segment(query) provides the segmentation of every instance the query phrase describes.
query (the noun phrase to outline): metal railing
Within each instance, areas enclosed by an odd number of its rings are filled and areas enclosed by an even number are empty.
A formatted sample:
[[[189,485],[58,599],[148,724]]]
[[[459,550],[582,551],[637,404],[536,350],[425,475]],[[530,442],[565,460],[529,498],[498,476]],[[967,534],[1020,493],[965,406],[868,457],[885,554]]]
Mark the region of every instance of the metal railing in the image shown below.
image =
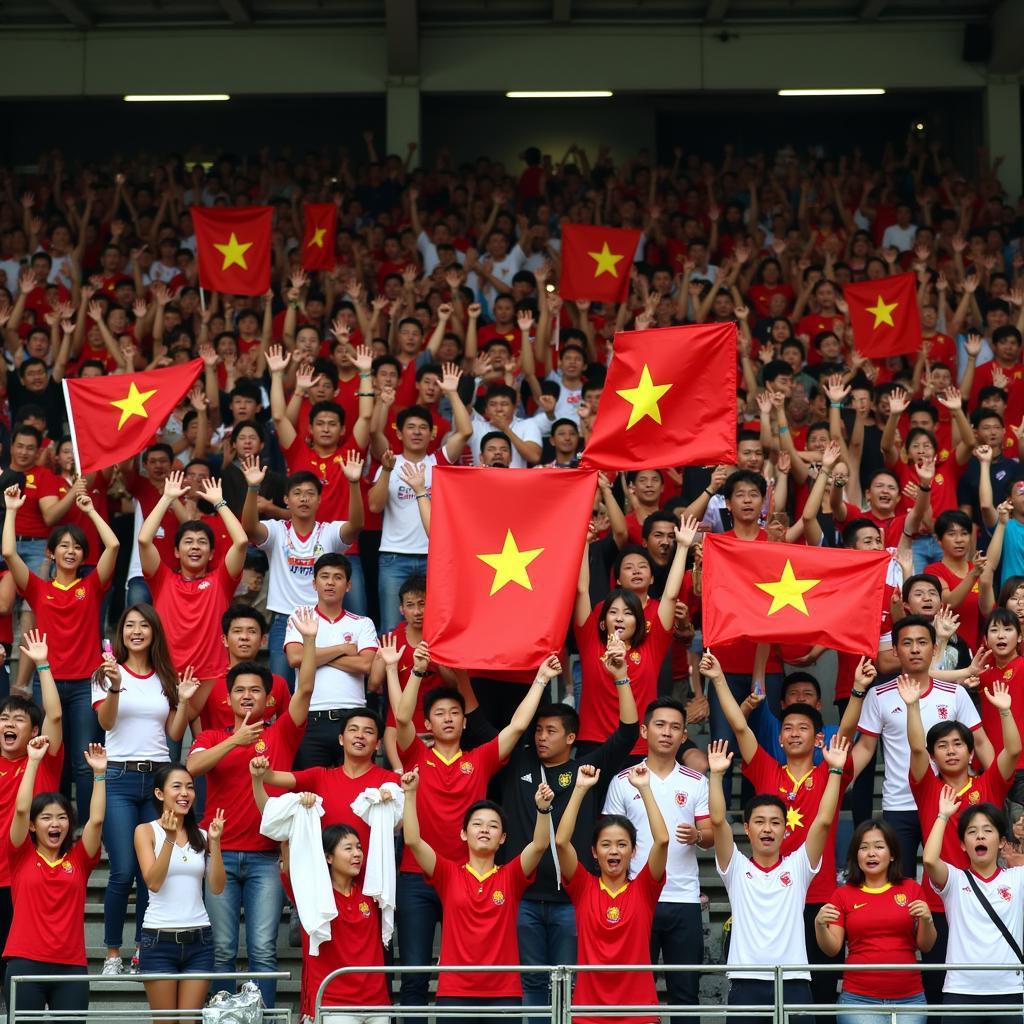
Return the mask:
[[[187,981],[208,980],[212,983],[222,981],[234,983],[244,981],[278,981],[291,979],[291,972],[233,972],[229,973],[161,973],[106,975],[14,975],[10,981],[10,1005],[8,1009],[8,1024],[26,1024],[31,1021],[75,1021],[96,1022],[108,1020],[138,1021],[147,1017],[156,1021],[161,1020],[202,1021],[202,1008],[195,1010],[147,1010],[142,1015],[138,1006],[93,1008],[81,1010],[32,1010],[18,1009],[17,988],[27,982],[50,984],[88,983],[90,998],[95,990],[127,983],[140,985],[153,981]],[[265,1024],[292,1024],[292,1011],[288,1008],[263,1009]]]
[[[442,1022],[447,1018],[472,1016],[483,1019],[512,1015],[519,1018],[544,1018],[554,1024],[572,1024],[574,1016],[618,1018],[626,1016],[645,1016],[717,1020],[756,1015],[775,1024],[788,1024],[792,1017],[817,1015],[837,1017],[841,1014],[876,1016],[879,1024],[899,1024],[906,1015],[925,1015],[932,1018],[1024,1013],[1024,993],[1021,1010],[1005,1004],[976,1003],[962,1006],[939,1004],[823,1004],[785,1003],[784,983],[788,975],[821,972],[838,973],[868,971],[936,972],[957,971],[1023,971],[1018,964],[900,964],[727,965],[711,964],[677,965],[495,965],[460,967],[434,965],[422,966],[346,967],[330,972],[318,988],[314,1006],[314,1024],[324,1024],[327,1014],[382,1017],[392,1021],[408,1017],[432,1017]],[[324,1002],[331,981],[341,976],[384,974],[400,978],[407,974],[544,973],[550,978],[551,1002],[545,1005],[460,1006],[356,1005],[331,1005]],[[576,974],[615,972],[687,973],[724,975],[736,971],[762,973],[772,986],[772,1003],[748,1005],[677,1005],[666,1003],[635,1005],[590,1005],[573,1003],[573,984]]]

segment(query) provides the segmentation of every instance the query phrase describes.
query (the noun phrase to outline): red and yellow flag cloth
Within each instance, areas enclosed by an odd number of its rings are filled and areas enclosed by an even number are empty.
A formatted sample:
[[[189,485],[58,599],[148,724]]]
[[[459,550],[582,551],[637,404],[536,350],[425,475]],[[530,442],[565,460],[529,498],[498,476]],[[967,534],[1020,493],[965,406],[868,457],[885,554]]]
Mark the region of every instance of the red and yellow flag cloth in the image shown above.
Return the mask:
[[[916,352],[920,349],[922,338],[915,277],[912,272],[889,277],[846,285],[843,292],[848,305],[853,338],[853,346],[859,354],[872,358],[878,358]]]
[[[272,212],[270,206],[236,207],[194,207],[190,209],[196,236],[200,286],[209,290],[239,295],[263,295],[270,287]]]
[[[562,267],[558,290],[564,300],[586,299],[592,302],[621,303],[625,301],[629,292],[630,272],[641,234],[638,230],[582,225],[565,225],[562,229]]]

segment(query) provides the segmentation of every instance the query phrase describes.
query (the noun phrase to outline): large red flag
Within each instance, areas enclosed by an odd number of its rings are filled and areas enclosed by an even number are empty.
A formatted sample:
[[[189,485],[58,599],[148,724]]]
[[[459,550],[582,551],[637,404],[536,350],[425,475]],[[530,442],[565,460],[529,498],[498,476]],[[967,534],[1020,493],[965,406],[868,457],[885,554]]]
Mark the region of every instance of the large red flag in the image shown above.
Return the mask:
[[[596,486],[596,473],[582,471],[529,470],[438,466],[433,470],[427,596],[423,633],[435,662],[464,668],[508,670],[534,669],[552,652],[560,651],[565,641]]]
[[[594,302],[622,303],[628,296],[630,272],[641,234],[638,230],[582,225],[564,225],[562,231],[562,265],[559,292],[564,300],[584,299]]]
[[[843,292],[848,305],[855,350],[863,356],[878,358],[916,352],[920,349],[922,337],[916,290],[916,276],[909,272],[889,277],[846,285]]]
[[[731,535],[707,535],[703,547],[702,619],[704,644],[709,647],[741,639],[757,642],[783,641],[795,644],[820,644],[850,654],[875,655],[886,592],[886,576],[892,557],[889,553],[814,547],[784,543],[744,541]]]
[[[584,465],[607,470],[659,468],[689,464],[730,463],[736,460],[736,324],[716,323],[616,333],[614,348],[591,438],[586,444]]]
[[[64,378],[63,387],[78,473],[85,473],[111,466],[138,453],[148,446],[202,371],[203,359],[195,359],[190,362],[152,371],[84,378]]]
[[[301,249],[302,266],[306,270],[332,270],[335,264],[335,248],[337,216],[337,206],[333,203],[322,203],[318,204],[304,204],[304,232]]]
[[[193,207],[189,209],[196,234],[198,271],[201,287],[214,291],[244,295],[263,295],[270,287],[272,209],[268,206],[238,207]]]

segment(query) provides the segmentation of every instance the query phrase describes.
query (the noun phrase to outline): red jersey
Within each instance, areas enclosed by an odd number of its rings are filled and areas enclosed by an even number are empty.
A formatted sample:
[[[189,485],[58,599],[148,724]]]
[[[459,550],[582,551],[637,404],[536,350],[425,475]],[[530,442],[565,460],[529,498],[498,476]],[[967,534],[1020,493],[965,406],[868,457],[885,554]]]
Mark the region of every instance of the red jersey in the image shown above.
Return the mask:
[[[759,319],[766,319],[771,316],[771,300],[776,295],[782,295],[786,301],[786,311],[791,307],[794,297],[794,292],[792,286],[788,284],[779,284],[772,286],[761,284],[756,284],[751,287],[748,292],[750,300]]]
[[[822,363],[822,358],[820,352],[813,344],[814,338],[822,332],[838,332],[842,330],[844,325],[844,318],[840,315],[829,315],[810,313],[801,318],[796,327],[796,336],[802,339],[806,338],[807,358],[807,365],[812,366]]]
[[[580,709],[580,728],[578,739],[603,742],[617,729],[619,723],[618,702],[614,683],[601,662],[606,646],[597,626],[601,613],[600,607],[593,610],[583,627],[573,626],[583,674],[583,688]],[[664,629],[659,616],[659,601],[650,598],[644,609],[648,632],[642,644],[636,648],[627,646],[626,669],[637,706],[641,711],[658,696],[658,678],[672,639],[671,630]],[[640,737],[633,749],[634,754],[647,754],[647,741]]]
[[[251,794],[250,760],[258,755],[267,757],[273,771],[290,771],[293,760],[305,732],[305,726],[296,726],[289,713],[283,713],[254,743],[232,748],[207,774],[207,804],[202,826],[206,830],[217,807],[228,808],[222,841],[222,849],[244,851],[271,851],[277,849],[277,843],[260,834],[261,814]],[[212,729],[202,731],[192,745],[188,755],[213,748],[232,735],[233,729]],[[281,791],[268,785],[267,792],[271,795],[280,795]]]
[[[926,898],[922,887],[912,879],[904,879],[897,883],[885,885],[876,889],[846,885],[837,889],[828,899],[840,912],[837,924],[846,930],[847,962],[851,964],[917,963],[917,952],[915,928],[916,919],[909,914],[909,904]],[[881,999],[902,999],[922,993],[921,973],[916,969],[905,971],[851,971],[843,974],[843,991]]]
[[[231,730],[234,725],[234,714],[230,706],[227,684],[227,672],[225,671],[214,680],[207,700],[199,716],[202,730],[215,729]],[[264,722],[269,723],[287,711],[291,695],[286,682],[282,677],[274,674],[271,692],[267,697],[264,715]]]
[[[419,732],[423,730],[426,716],[423,707],[424,696],[432,690],[444,685],[444,681],[440,675],[434,662],[429,662],[426,675],[420,681],[416,707],[412,720],[413,725]],[[398,675],[403,692],[408,683],[410,673],[413,667],[415,646],[408,641],[407,623],[401,622],[394,631],[396,645],[399,650],[405,648],[398,664]],[[387,713],[386,727],[398,727],[393,708],[389,702]]]
[[[1012,699],[1011,709],[1018,726],[1018,730],[1024,729],[1024,657],[1016,656],[1003,668],[992,665],[981,673],[979,690],[988,689],[995,680],[1002,680],[1008,685]],[[991,703],[982,696],[980,703],[980,710],[982,725],[997,755],[1001,752],[1004,746],[999,712]],[[1024,752],[1017,760],[1017,770],[1024,768]]]
[[[75,525],[82,530],[88,543],[88,550],[83,564],[95,566],[104,548],[98,533],[90,518],[73,503],[59,523]],[[107,490],[109,481],[103,473],[96,473],[87,492],[92,499],[95,509],[104,520],[109,522],[109,512]],[[67,481],[64,477],[50,473],[48,479],[44,478],[40,485],[40,498],[47,497],[64,498],[72,488],[73,481]]]
[[[51,492],[56,485],[53,472],[43,466],[36,466],[24,472],[25,482],[22,490],[26,499],[24,505],[17,511],[16,524],[16,535],[35,538],[48,538],[52,528],[46,524],[39,507],[39,498]]]
[[[30,571],[27,585],[22,592],[36,616],[36,628],[53,638],[60,638],[60,642],[51,644],[49,659],[53,676],[58,680],[84,680],[86,685],[100,662],[99,639],[102,602],[110,583],[102,584],[96,572],[65,586],[54,580],[47,583]]]
[[[969,867],[969,860],[960,843],[958,828],[961,813],[966,809],[981,802],[989,802],[1001,807],[1010,789],[1012,780],[1003,779],[996,759],[981,775],[969,777],[967,784],[955,794],[960,801],[959,810],[949,819],[943,838],[941,859],[951,866],[964,869]],[[939,799],[945,781],[928,767],[920,781],[915,781],[911,772],[909,780],[910,788],[916,802],[923,836],[928,837],[938,815]],[[934,913],[945,913],[945,906],[926,875],[923,884],[926,901]]]
[[[523,893],[534,877],[524,875],[519,856],[501,867],[494,867],[485,875],[477,875],[469,864],[455,862],[437,855],[434,874],[427,881],[438,891],[444,910],[439,966],[514,965],[520,963],[517,926],[518,908]],[[517,1000],[522,994],[519,973],[503,972],[493,974],[441,972],[438,981],[438,997],[470,998],[485,991],[488,998],[506,997]]]
[[[56,964],[86,965],[84,918],[87,882],[90,874],[100,861],[100,849],[90,858],[81,841],[75,843],[69,852],[57,862],[51,862],[37,851],[30,834],[19,847],[13,846],[8,838],[5,843],[11,872],[11,895],[14,906],[13,921],[3,953],[4,958],[20,958]]]
[[[401,778],[398,774],[371,763],[367,771],[356,777],[350,776],[343,767],[329,768],[317,767],[295,772],[295,792],[314,792],[323,798],[324,815],[320,820],[322,829],[332,824],[345,824],[357,829],[365,856],[369,849],[369,825],[352,810],[351,805],[362,792],[369,788],[378,789],[387,782],[398,784]]]
[[[883,546],[887,548],[894,548],[898,547],[904,531],[908,513],[902,513],[889,518],[882,518],[869,509],[861,510],[846,502],[846,523],[862,518],[866,519],[879,527],[883,535]]]
[[[641,965],[650,963],[650,936],[655,910],[665,879],[654,881],[646,862],[635,877],[616,892],[609,891],[602,881],[580,865],[565,888],[576,911],[578,943],[578,962],[582,965]],[[634,1005],[657,1005],[658,999],[652,972],[582,972],[578,976],[573,998],[576,1004],[611,1006]],[[621,1024],[656,1024],[660,1016],[653,1014],[633,1017],[614,1017]],[[574,1024],[601,1024],[611,1018],[574,1016]]]
[[[440,415],[435,406],[423,406],[430,411],[432,420],[431,436],[428,443],[427,454],[435,454],[452,428],[450,421]],[[398,436],[397,414],[400,410],[395,404],[391,410],[394,414],[384,425],[383,434],[387,438],[390,449],[396,454],[402,454],[403,446]]]
[[[315,1015],[316,996],[323,981],[332,971],[346,967],[384,967],[379,908],[374,899],[364,895],[357,883],[347,896],[333,888],[337,917],[330,923],[331,939],[320,945],[317,957],[309,956],[309,937],[304,928],[300,930],[302,945],[302,967],[300,993],[300,1014],[312,1019]],[[328,985],[322,1001],[324,1006],[390,1006],[385,973],[360,972],[336,976]],[[282,872],[281,879],[285,893],[294,906],[294,892],[288,875]]]
[[[146,477],[141,476],[134,469],[130,469],[122,475],[125,487],[137,501],[143,519],[147,518],[162,496],[162,485],[158,488]],[[173,569],[178,568],[178,561],[175,550],[174,539],[178,526],[178,519],[173,509],[169,508],[164,515],[154,539],[154,544],[163,562]]]
[[[1008,380],[1005,389],[1009,394],[1024,387],[1024,366],[1019,361],[1010,367],[1004,367],[993,360],[976,368],[969,400],[971,409],[978,407],[978,397],[982,389],[993,385],[993,374],[998,367]]]
[[[0,834],[7,836],[13,816],[17,793],[28,761],[27,754],[19,758],[0,758]],[[48,752],[37,771],[33,795],[59,790],[64,758],[64,749],[62,745],[56,753]],[[11,875],[7,854],[9,842],[5,842],[0,845],[0,887],[10,887]]]
[[[932,514],[935,519],[944,511],[958,508],[957,493],[957,484],[963,469],[957,462],[955,456],[946,448],[941,448],[936,459],[936,472],[930,493]],[[896,474],[901,492],[908,482],[919,483],[917,469],[899,460],[894,464],[885,467]],[[897,507],[900,512],[909,512],[913,504],[903,495]]]
[[[232,575],[223,562],[203,577],[188,580],[179,572],[173,572],[161,561],[155,573],[146,575],[153,598],[153,604],[163,623],[171,656],[179,673],[191,664],[198,679],[216,678],[227,672],[227,652],[221,640],[218,628],[211,628],[211,624],[218,623],[231,602],[241,574]]]
[[[789,856],[806,842],[808,830],[817,814],[828,779],[829,767],[824,760],[798,779],[791,774],[788,765],[782,765],[758,746],[754,758],[743,766],[743,775],[752,782],[756,793],[777,795],[786,805],[786,829],[780,852],[781,857]],[[821,904],[827,902],[835,887],[834,872],[820,869],[811,882],[806,899],[806,904]],[[832,865],[835,861],[835,847],[838,813],[834,817],[827,836],[822,856],[822,865]],[[853,760],[848,758],[840,784],[840,803],[847,787],[853,780]]]
[[[343,438],[342,445],[329,455],[321,456],[297,434],[294,443],[283,452],[290,474],[302,471],[311,471],[320,481],[323,488],[317,518],[321,522],[342,521],[348,520],[349,492],[349,482],[342,472],[347,452],[351,451],[360,454],[364,452],[349,437]]]
[[[428,748],[417,736],[408,748],[399,747],[398,754],[406,771],[418,766],[420,771],[419,797],[421,837],[442,857],[458,863],[466,853],[464,843],[460,838],[463,814],[471,804],[486,797],[488,783],[505,762],[500,758],[497,737],[487,743],[468,752],[459,751],[447,761],[436,748]],[[421,873],[410,848],[405,846],[400,867],[402,871]]]
[[[980,607],[980,592],[979,581],[975,580],[971,589],[955,610],[960,618],[960,624],[957,630],[958,634],[970,648],[972,652],[977,650],[980,639],[981,616]],[[961,584],[963,577],[958,576],[940,561],[926,566],[925,573],[936,576],[944,586],[951,591]],[[969,562],[969,567],[974,565]]]

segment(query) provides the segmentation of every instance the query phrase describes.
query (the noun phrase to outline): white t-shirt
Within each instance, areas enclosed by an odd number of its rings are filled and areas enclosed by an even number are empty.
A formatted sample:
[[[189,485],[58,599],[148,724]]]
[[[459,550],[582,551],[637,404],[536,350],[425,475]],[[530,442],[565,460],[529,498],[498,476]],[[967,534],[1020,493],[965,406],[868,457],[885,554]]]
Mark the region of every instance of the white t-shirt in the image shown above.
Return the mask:
[[[353,674],[330,664],[317,667],[310,711],[318,711],[366,706],[366,699],[364,680],[362,676]],[[345,612],[337,619],[330,619],[317,609],[320,620],[316,641],[316,648],[323,648],[354,643],[358,652],[370,649],[375,650],[379,647],[375,626],[369,618]],[[285,636],[284,644],[303,644],[302,637],[289,621]]]
[[[398,454],[388,482],[389,491],[387,504],[384,509],[380,553],[426,555],[428,547],[428,538],[422,524],[414,491],[405,481],[401,473],[401,465],[411,461]],[[442,445],[437,454],[426,454],[421,462],[425,468],[425,488],[427,495],[431,494],[432,470],[439,461],[444,465],[449,464],[446,451]],[[382,467],[378,467],[374,482],[380,478]]]
[[[961,994],[977,994],[979,1003],[984,1003],[986,994],[1020,993],[1024,988],[1019,960],[989,917],[970,884],[965,870],[946,864],[948,874],[946,886],[939,893],[946,911],[949,929],[946,962],[962,964],[1012,964],[1019,969],[1003,971],[950,971],[946,973],[943,991]],[[974,880],[1010,933],[1020,942],[1024,923],[1024,866],[998,870],[988,881],[975,874]]]
[[[121,664],[119,686],[122,690],[118,698],[117,717],[113,728],[105,733],[105,742],[108,758],[112,761],[143,760],[165,763],[170,761],[165,729],[170,706],[159,679],[155,673],[144,677],[137,676]],[[106,699],[107,689],[93,681],[91,699],[94,710]]]
[[[582,400],[582,385],[578,388],[571,389],[562,381],[560,372],[556,370],[549,373],[546,379],[558,384],[561,390],[555,406],[554,415],[556,420],[564,418],[570,419],[579,426],[578,407]]]
[[[677,764],[675,768],[664,780],[651,770],[650,775],[652,793],[665,821],[670,837],[665,884],[658,902],[673,903],[700,903],[700,894],[696,846],[679,843],[674,836],[678,824],[694,825],[696,818],[708,818],[708,784],[705,776]],[[631,863],[633,877],[646,864],[653,841],[646,811],[640,792],[628,783],[628,770],[620,773],[611,782],[605,800],[604,813],[623,815],[633,823],[637,831],[637,843]]]
[[[178,846],[172,851],[165,880],[158,892],[148,892],[149,899],[142,928],[151,929],[189,929],[209,927],[210,922],[203,898],[203,887],[206,870],[206,854],[197,852],[191,845]],[[153,830],[155,855],[159,855],[168,837],[158,821],[150,821],[149,825]],[[200,830],[206,840],[207,832]]]
[[[865,698],[858,726],[859,732],[881,737],[885,769],[883,785],[882,809],[892,811],[917,811],[917,805],[909,787],[910,749],[907,737],[906,708],[894,680],[872,688]],[[981,726],[980,717],[965,689],[954,683],[932,680],[929,688],[921,697],[919,703],[925,734],[935,724],[942,721],[959,721],[973,731]]]
[[[290,615],[297,607],[315,605],[318,601],[313,586],[313,567],[317,559],[324,553],[344,553],[350,548],[341,538],[342,521],[317,522],[311,532],[304,537],[297,532],[290,520],[267,520],[262,523],[267,528],[267,537],[259,546],[268,556],[269,568],[267,610]]]
[[[904,228],[894,223],[885,228],[882,239],[882,246],[887,247],[891,246],[895,247],[901,252],[906,252],[912,249],[917,229],[917,225],[911,224]]]
[[[732,921],[728,965],[740,967],[745,964],[801,964],[807,962],[803,913],[808,887],[822,865],[812,867],[808,860],[805,847],[801,846],[770,869],[764,869],[735,848],[727,870],[722,870],[716,859],[716,867],[726,886],[732,911]],[[729,978],[772,980],[772,973],[741,969],[728,971]],[[808,971],[786,971],[784,979],[810,979]]]
[[[501,261],[492,261],[491,276],[511,287],[512,279],[522,268],[526,260],[526,255],[517,243],[509,251]],[[486,302],[489,310],[500,293],[488,280],[472,271],[467,278],[466,285],[473,290],[481,301]],[[485,252],[481,257],[481,262],[490,258]]]
[[[511,432],[523,441],[535,443],[542,447],[543,440],[541,432],[533,418],[527,419],[515,417],[511,422],[506,433]],[[473,433],[470,443],[472,447],[472,453],[474,465],[480,465],[480,446],[483,438],[489,433],[497,429],[485,419],[474,412],[472,421]],[[510,465],[511,468],[527,468],[527,462],[513,446]]]

